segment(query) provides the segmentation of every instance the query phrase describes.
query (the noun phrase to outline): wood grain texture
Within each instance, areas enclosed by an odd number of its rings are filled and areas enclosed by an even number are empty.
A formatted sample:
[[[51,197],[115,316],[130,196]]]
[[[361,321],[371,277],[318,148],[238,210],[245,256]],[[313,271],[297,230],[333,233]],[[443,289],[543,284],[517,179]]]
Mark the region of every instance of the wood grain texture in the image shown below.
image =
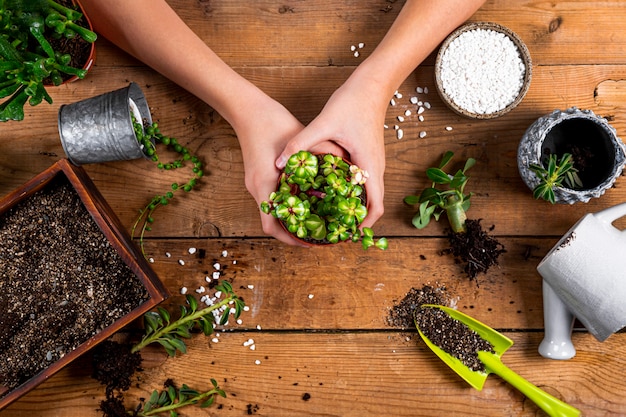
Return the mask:
[[[144,351],[144,369],[127,395],[127,406],[131,408],[168,378],[204,389],[215,377],[229,396],[206,410],[184,409],[183,416],[374,416],[542,416],[536,406],[497,376],[490,376],[483,392],[471,390],[416,339],[416,333],[387,325],[388,312],[411,288],[431,284],[445,285],[460,309],[510,336],[516,343],[502,358],[509,367],[552,394],[581,409],[585,416],[626,415],[626,333],[620,331],[601,344],[578,325],[573,337],[578,356],[568,361],[545,360],[536,352],[543,335],[542,280],[535,267],[551,247],[583,215],[626,201],[626,188],[623,177],[602,197],[580,205],[554,205],[535,200],[517,173],[517,145],[528,126],[544,114],[574,106],[591,110],[608,119],[622,138],[626,133],[626,3],[617,0],[598,2],[575,0],[561,2],[489,0],[470,20],[496,22],[511,28],[526,42],[534,62],[531,88],[519,107],[497,120],[475,121],[460,117],[445,107],[434,89],[432,54],[399,88],[404,97],[386,111],[385,215],[374,225],[376,234],[390,238],[389,251],[363,251],[355,245],[308,249],[290,247],[263,235],[256,204],[245,189],[242,158],[233,129],[211,107],[102,39],[98,39],[96,64],[85,80],[52,89],[53,104],[26,108],[26,121],[0,125],[0,195],[5,195],[65,156],[56,130],[59,106],[138,82],[145,94],[153,116],[164,133],[177,138],[203,159],[207,168],[198,190],[160,210],[146,245],[154,270],[174,296],[162,305],[174,312],[183,298],[179,291],[184,285],[191,293],[204,284],[216,261],[224,267],[223,275],[250,306],[239,324],[231,323],[216,342],[197,334],[189,343],[190,354],[172,359],[153,346]],[[197,1],[167,0],[186,22],[230,65],[284,105],[305,124],[318,114],[331,94],[376,46],[399,12],[404,1],[372,0]],[[468,157],[477,158],[467,190],[474,192],[470,217],[480,219],[506,247],[499,266],[470,282],[452,258],[440,255],[446,244],[444,222],[419,231],[410,225],[415,210],[401,201],[428,184],[423,171],[451,149],[460,161]],[[2,412],[2,416],[96,416],[105,389],[91,378],[90,357],[79,359]],[[165,191],[175,179],[158,171],[148,160],[89,165],[84,167],[124,226],[129,230],[140,208],[155,194]],[[420,123],[409,100],[418,87],[429,87],[419,99],[432,105]],[[118,337],[137,337],[141,323],[133,323]],[[361,41],[366,45],[355,59],[349,47]],[[414,113],[402,123],[396,119],[408,109]],[[397,140],[394,124],[404,129],[403,140]],[[242,345],[252,337],[256,350]]]

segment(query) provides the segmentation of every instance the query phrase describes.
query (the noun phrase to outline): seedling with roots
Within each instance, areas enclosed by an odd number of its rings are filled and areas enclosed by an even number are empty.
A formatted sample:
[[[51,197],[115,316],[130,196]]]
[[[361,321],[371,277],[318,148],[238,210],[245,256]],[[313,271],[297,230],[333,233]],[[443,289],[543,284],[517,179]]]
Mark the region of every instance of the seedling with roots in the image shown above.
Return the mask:
[[[419,229],[425,228],[433,217],[437,221],[444,212],[453,232],[457,233],[466,231],[465,223],[467,218],[466,213],[470,206],[470,200],[471,194],[465,194],[464,189],[469,178],[466,173],[477,162],[472,158],[468,158],[463,168],[459,170],[453,175],[446,173],[443,169],[451,160],[454,154],[448,150],[444,155],[438,167],[434,167],[426,169],[426,175],[432,182],[431,186],[423,190],[419,196],[413,195],[405,197],[404,202],[410,205],[419,204],[419,210],[412,220],[412,224]]]

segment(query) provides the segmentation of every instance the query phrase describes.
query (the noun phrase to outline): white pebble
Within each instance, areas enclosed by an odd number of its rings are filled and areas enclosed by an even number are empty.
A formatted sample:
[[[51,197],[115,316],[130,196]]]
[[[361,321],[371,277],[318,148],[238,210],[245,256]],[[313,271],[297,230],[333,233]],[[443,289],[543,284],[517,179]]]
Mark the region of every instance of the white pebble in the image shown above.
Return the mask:
[[[256,328],[257,330],[261,330],[261,325],[257,325]]]
[[[395,97],[399,99],[403,97],[403,95],[399,92],[397,91],[394,93]]]
[[[358,44],[358,48],[362,49],[362,48],[366,45],[362,42]]]
[[[213,267],[216,271],[220,271],[221,267],[221,264],[219,263],[215,263],[213,266]]]
[[[314,295],[313,294],[309,294],[308,297],[309,299],[313,299],[314,297]]]
[[[425,108],[420,106],[418,109],[417,114],[419,115],[423,113],[424,113],[425,109]]]
[[[427,109],[431,109],[431,104],[428,102],[424,102],[424,107]]]
[[[251,284],[246,287],[249,289],[254,289],[254,285]]]
[[[183,287],[180,289],[180,293],[183,295],[185,295],[186,294],[188,290],[187,287]]]
[[[355,51],[354,53],[354,57],[359,57],[360,55],[359,51]]]
[[[392,98],[390,101],[390,105],[393,106],[397,105],[396,104],[396,101]]]
[[[350,49],[352,52],[356,51],[356,47],[355,45],[351,45]]]
[[[237,264],[237,260],[233,260],[232,263],[233,265]]]
[[[397,139],[399,140],[403,138],[403,131],[402,129],[398,129],[396,133],[397,135]]]
[[[155,262],[154,258],[150,257],[149,260],[150,263],[154,263]]]
[[[166,251],[165,255],[168,259],[169,258],[171,257],[171,253],[167,252]]]
[[[406,117],[411,116],[412,112],[410,110],[406,110],[404,114]]]
[[[395,131],[399,130],[399,126],[398,125],[394,125],[394,130],[397,130]]]
[[[204,286],[200,286],[199,288],[194,291],[199,294],[206,292],[206,290]]]
[[[181,265],[185,265],[185,261],[181,259],[177,261],[179,262],[178,263]]]
[[[253,344],[254,344],[254,340],[253,339],[249,339],[243,343],[244,348],[245,347],[248,347]]]
[[[481,114],[490,114],[503,109],[513,102],[518,95],[522,87],[526,69],[517,47],[509,37],[496,31],[484,29],[475,29],[461,34],[451,42],[442,56],[441,78],[443,90],[457,106],[470,112]]]
[[[419,100],[418,99],[417,97],[413,96],[410,98],[410,102],[413,104],[417,104]]]
[[[213,281],[214,280],[216,280],[220,278],[221,274],[219,271],[214,271],[212,274]]]
[[[243,323],[242,319],[237,319],[237,324],[241,325]]]
[[[248,311],[250,310],[250,307],[246,305],[246,306],[243,307],[243,310],[247,312]]]
[[[221,257],[226,257],[228,256],[228,252],[227,250],[223,250],[221,255],[223,256]]]
[[[417,88],[416,86],[416,92],[420,94],[424,93],[424,89],[423,88],[418,86]]]
[[[389,126],[386,124],[383,125],[384,129],[388,129]]]
[[[222,294],[222,292],[220,291],[216,291],[214,295],[216,299],[217,299],[221,298]]]
[[[423,94],[428,94],[429,90],[428,87],[424,87],[423,92],[425,93]]]
[[[250,348],[250,350],[255,351],[256,349],[256,345],[251,345]]]
[[[258,365],[262,364],[261,363],[261,361],[259,360],[255,360],[255,364]]]
[[[214,337],[213,339],[212,337],[212,342],[214,343],[218,343],[219,341],[220,340],[216,337]]]
[[[426,137],[427,133],[425,131],[421,131],[419,134],[419,137],[422,138]]]
[[[453,129],[453,127],[449,126],[448,125],[445,129],[448,131],[452,131]]]
[[[419,121],[422,122],[425,120],[423,115],[419,115],[418,118]]]
[[[403,116],[397,116],[397,120],[400,122],[404,122],[404,120],[405,120]]]
[[[189,254],[195,254],[197,250],[195,247],[190,247],[188,250]]]

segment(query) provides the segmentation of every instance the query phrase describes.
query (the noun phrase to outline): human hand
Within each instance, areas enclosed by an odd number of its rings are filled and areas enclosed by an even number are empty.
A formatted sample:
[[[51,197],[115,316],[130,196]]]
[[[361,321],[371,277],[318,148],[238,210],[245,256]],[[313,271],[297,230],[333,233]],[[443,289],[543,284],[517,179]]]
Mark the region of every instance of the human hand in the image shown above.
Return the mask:
[[[240,142],[244,162],[246,187],[259,206],[261,202],[267,200],[271,192],[275,191],[280,170],[275,165],[275,161],[281,153],[287,143],[303,129],[303,125],[286,109],[279,103],[263,95],[256,98],[260,101],[255,104],[255,112],[254,117],[246,116],[240,120],[234,121],[233,126]],[[277,219],[270,215],[260,212],[263,231],[281,241],[293,245],[306,246],[284,230]],[[340,155],[346,154],[344,150],[332,143],[322,141],[312,148],[313,152],[328,152]]]
[[[359,82],[351,78],[332,95],[320,114],[305,128],[298,133],[284,148],[276,162],[276,166],[282,169],[290,155],[302,150],[311,150],[322,143],[332,141],[348,152],[350,161],[368,172],[370,176],[365,185],[368,198],[368,214],[362,223],[362,227],[370,227],[383,215],[384,209],[383,205],[384,187],[383,178],[385,167],[384,130],[384,121],[386,109],[386,102],[373,94]]]

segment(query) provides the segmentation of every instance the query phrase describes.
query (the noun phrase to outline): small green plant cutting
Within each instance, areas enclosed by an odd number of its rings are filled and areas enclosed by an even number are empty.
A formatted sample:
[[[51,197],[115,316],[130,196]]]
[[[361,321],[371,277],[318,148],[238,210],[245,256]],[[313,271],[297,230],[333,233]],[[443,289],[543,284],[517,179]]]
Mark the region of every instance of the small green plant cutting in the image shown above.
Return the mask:
[[[367,172],[354,165],[351,165],[342,158],[331,154],[315,155],[306,151],[300,151],[290,157],[283,172],[280,176],[277,191],[271,193],[268,200],[261,203],[260,207],[262,211],[279,219],[288,231],[298,238],[308,242],[325,244],[346,241],[361,242],[364,249],[374,246],[384,250],[388,245],[386,237],[375,240],[372,228],[359,228],[367,213],[364,184],[368,176]]]
[[[448,173],[444,169],[451,161],[454,155],[452,151],[446,151],[437,167],[431,167],[426,170],[426,175],[432,183],[418,195],[412,195],[405,197],[404,202],[409,205],[419,205],[418,211],[412,219],[412,224],[419,229],[425,228],[433,217],[437,222],[444,213],[447,218],[451,231],[448,236],[449,242],[449,249],[443,251],[451,254],[465,266],[464,270],[470,279],[474,279],[479,272],[486,273],[491,266],[498,264],[498,257],[505,251],[502,245],[494,238],[488,235],[482,228],[479,220],[471,220],[467,218],[467,212],[470,207],[470,199],[472,195],[464,190],[469,179],[467,171],[475,165],[476,161],[472,158],[468,158],[461,169],[452,174]]]
[[[80,12],[62,5],[52,0],[0,0],[0,99],[5,99],[0,105],[0,121],[24,120],[24,107],[27,102],[34,107],[44,101],[52,104],[52,99],[45,88],[45,84],[60,85],[66,75],[84,78],[87,70],[70,66],[72,55],[55,49],[53,40],[63,38],[69,39],[79,37],[88,43],[93,43],[97,38],[96,34],[79,23],[83,16]]]
[[[538,164],[530,164],[529,169],[536,174],[539,179],[539,183],[533,188],[533,196],[537,199],[543,199],[553,204],[556,202],[555,192],[555,188],[564,186],[574,190],[583,188],[583,184],[578,174],[578,170],[574,166],[572,155],[569,153],[564,153],[560,158],[555,154],[550,154],[546,166]]]
[[[227,325],[231,317],[239,318],[245,306],[244,301],[235,294],[230,283],[223,281],[215,287],[215,293],[221,293],[220,297],[215,296],[211,305],[201,308],[197,300],[191,295],[186,295],[186,304],[180,306],[180,313],[178,318],[174,320],[168,310],[160,307],[144,315],[144,334],[140,342],[132,346],[122,346],[110,341],[108,346],[112,345],[116,348],[109,353],[105,351],[94,356],[94,377],[107,385],[106,400],[101,403],[101,409],[107,417],[116,417],[121,415],[150,416],[168,413],[170,417],[177,417],[177,409],[191,405],[198,405],[202,408],[212,406],[217,396],[226,397],[225,393],[214,379],[210,380],[211,388],[204,392],[189,388],[185,383],[178,389],[171,380],[166,381],[162,390],[153,390],[149,399],[140,405],[132,412],[127,412],[123,404],[123,396],[120,392],[129,389],[131,376],[140,369],[141,360],[140,351],[150,344],[160,344],[170,357],[175,357],[178,351],[182,354],[187,353],[187,348],[184,340],[192,338],[194,329],[198,329],[206,336],[213,334],[215,327]],[[121,364],[132,363],[132,366],[119,367]]]
[[[138,235],[140,247],[143,255],[146,256],[144,244],[145,233],[151,230],[155,220],[154,213],[158,208],[169,204],[177,192],[183,191],[187,193],[193,190],[204,174],[203,165],[199,157],[190,154],[189,149],[181,145],[177,139],[162,134],[157,123],[148,124],[141,123],[132,116],[135,134],[145,153],[155,163],[159,169],[167,171],[175,170],[184,167],[186,163],[191,163],[191,176],[185,183],[174,182],[166,193],[155,195],[140,212],[131,230],[131,235],[134,239]],[[167,150],[179,156],[170,162],[162,162],[157,151],[157,146],[163,146]]]
[[[453,232],[457,233],[466,232],[467,211],[470,207],[470,201],[471,193],[465,194],[465,186],[469,179],[466,172],[477,162],[472,158],[468,158],[463,168],[459,170],[453,175],[446,173],[444,169],[453,157],[454,153],[448,150],[444,155],[438,167],[431,167],[426,170],[427,177],[432,181],[432,185],[424,189],[419,196],[413,195],[405,197],[404,202],[410,205],[419,205],[419,210],[412,220],[413,225],[419,229],[425,228],[433,217],[437,222],[442,214],[446,214],[448,221]]]

